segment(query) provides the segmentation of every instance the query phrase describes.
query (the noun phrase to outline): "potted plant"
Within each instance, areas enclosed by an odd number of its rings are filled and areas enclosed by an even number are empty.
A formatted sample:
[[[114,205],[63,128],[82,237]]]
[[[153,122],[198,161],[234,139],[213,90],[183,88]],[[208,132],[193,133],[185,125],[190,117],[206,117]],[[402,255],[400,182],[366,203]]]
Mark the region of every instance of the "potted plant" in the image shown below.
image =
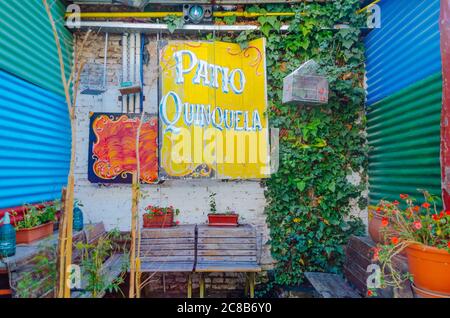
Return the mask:
[[[229,209],[224,213],[217,213],[216,200],[215,202],[216,193],[212,193],[211,195],[210,193],[209,200],[210,212],[208,215],[208,225],[211,226],[238,226],[238,221],[239,215]]]
[[[16,240],[17,244],[29,244],[35,241],[46,237],[51,235],[53,231],[54,222],[56,218],[56,209],[50,205],[46,206],[42,209],[39,209],[32,205],[26,207],[23,219],[15,224],[16,228]]]
[[[172,206],[168,207],[162,207],[150,205],[145,208],[145,212],[143,216],[143,228],[164,228],[171,227],[175,224],[178,224],[178,222],[174,223],[174,215],[179,215],[179,209],[174,209]]]
[[[381,263],[381,285],[399,288],[404,280],[408,279],[413,282],[412,287],[417,295],[423,297],[450,297],[450,211],[437,211],[436,203],[439,199],[423,190],[425,201],[421,204],[416,204],[415,199],[402,194],[402,203],[389,203],[383,202],[383,211],[388,219],[394,232],[386,236],[387,244],[383,245],[379,244],[376,249],[376,259]],[[406,253],[409,273],[402,273],[393,262],[393,258],[403,251]]]
[[[385,215],[384,211],[385,205],[394,205],[398,204],[398,201],[394,201],[393,203],[387,202],[382,200],[377,206],[368,206],[368,231],[370,236],[375,243],[385,244],[386,240],[385,236],[394,233],[394,231],[391,226],[389,220],[389,216]],[[405,194],[401,194],[401,197],[405,196]]]

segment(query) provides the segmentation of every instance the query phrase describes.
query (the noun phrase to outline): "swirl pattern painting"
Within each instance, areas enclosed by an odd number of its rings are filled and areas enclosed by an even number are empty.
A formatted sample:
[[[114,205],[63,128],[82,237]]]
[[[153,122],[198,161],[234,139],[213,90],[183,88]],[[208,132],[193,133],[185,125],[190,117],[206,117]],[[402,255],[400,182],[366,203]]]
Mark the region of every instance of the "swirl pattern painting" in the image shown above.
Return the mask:
[[[137,162],[136,149],[136,136],[140,121],[140,114],[106,113],[90,113],[89,168],[88,178],[91,183],[131,183],[132,178],[132,174],[136,169]],[[150,184],[158,181],[158,147],[157,143],[158,135],[158,121],[157,116],[145,115],[143,124],[141,128],[139,148],[140,168],[140,182]]]

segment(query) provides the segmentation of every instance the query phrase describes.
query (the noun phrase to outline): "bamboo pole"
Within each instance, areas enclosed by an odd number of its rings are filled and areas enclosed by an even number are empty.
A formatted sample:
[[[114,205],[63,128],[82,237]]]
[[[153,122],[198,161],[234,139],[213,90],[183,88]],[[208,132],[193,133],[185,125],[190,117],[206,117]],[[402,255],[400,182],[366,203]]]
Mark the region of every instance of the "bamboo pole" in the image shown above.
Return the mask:
[[[138,174],[134,172],[132,179],[132,193],[131,226],[131,233],[130,256],[130,279],[129,298],[135,298],[135,282],[136,276],[135,278],[136,270],[136,223],[138,212],[137,204],[138,202],[138,186],[137,188],[138,180]]]
[[[47,13],[54,37],[56,47],[59,60],[61,80],[64,90],[71,129],[71,156],[65,200],[65,209],[60,231],[59,240],[59,280],[57,297],[62,298],[70,298],[70,287],[68,283],[68,275],[67,270],[68,266],[72,264],[73,219],[74,191],[74,173],[76,153],[76,138],[75,109],[76,97],[81,73],[85,63],[78,64],[83,49],[75,53],[71,74],[67,80],[65,73],[65,67],[61,43],[51,9],[47,0],[42,0],[44,6]],[[88,31],[83,42],[83,48],[91,31]],[[71,82],[74,88],[72,101],[70,91]]]

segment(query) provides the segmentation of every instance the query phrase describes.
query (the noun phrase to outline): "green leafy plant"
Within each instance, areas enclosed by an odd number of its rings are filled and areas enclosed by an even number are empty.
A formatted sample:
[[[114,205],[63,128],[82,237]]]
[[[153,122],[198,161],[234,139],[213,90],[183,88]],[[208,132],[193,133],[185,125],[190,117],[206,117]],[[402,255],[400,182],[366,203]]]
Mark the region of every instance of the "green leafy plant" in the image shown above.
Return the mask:
[[[27,229],[35,227],[46,223],[56,221],[56,214],[60,209],[60,204],[59,200],[55,200],[53,203],[45,205],[44,208],[40,209],[33,205],[27,205],[25,211],[24,215],[22,220],[17,222],[15,227],[18,229]],[[12,215],[17,215],[17,213],[13,211]]]
[[[149,205],[144,209],[145,211],[144,215],[149,217],[156,216],[162,216],[173,213],[176,217],[177,216],[179,215],[180,211],[179,209],[176,209],[172,206],[167,207],[163,207],[157,206]]]
[[[56,245],[49,243],[44,243],[39,247],[40,253],[33,258],[30,263],[33,264],[31,271],[24,272],[18,281],[15,290],[16,296],[20,298],[30,298],[45,294],[52,291],[55,286],[57,273],[56,262]]]
[[[339,0],[322,3],[310,2],[291,4],[248,5],[245,11],[258,13],[275,12],[293,12],[295,16],[260,16],[257,21],[262,28],[258,31],[244,31],[237,35],[216,36],[216,40],[237,42],[244,50],[251,40],[262,36],[266,37],[266,62],[268,86],[267,90],[269,105],[268,113],[270,127],[280,128],[279,159],[279,170],[263,183],[266,187],[265,195],[268,203],[266,207],[267,220],[270,230],[271,253],[276,262],[274,275],[276,284],[298,285],[304,280],[304,272],[311,271],[339,272],[342,267],[345,246],[350,235],[364,233],[364,227],[360,219],[350,215],[350,203],[352,199],[363,209],[368,203],[360,197],[366,186],[366,173],[368,148],[364,132],[365,128],[364,101],[365,97],[364,83],[364,49],[360,29],[365,23],[366,15],[356,13],[360,5],[358,0]],[[319,63],[321,73],[327,77],[330,89],[328,106],[303,106],[283,105],[282,100],[283,78],[311,58]],[[362,182],[354,186],[346,177],[353,172],[359,172]],[[289,26],[287,32],[283,33],[279,30],[284,23]],[[336,24],[346,24],[349,28],[333,29]]]
[[[185,23],[185,21],[182,16],[170,15],[168,15],[168,16],[164,18],[164,21],[167,25],[167,27],[170,33],[173,33],[174,31],[183,27]]]
[[[121,261],[122,263],[122,274],[111,281],[108,278],[108,273],[102,270],[104,261],[116,252],[125,252],[125,248],[121,247],[118,251],[113,240],[121,238],[121,234],[118,229],[114,229],[107,234],[99,238],[95,244],[84,243],[80,242],[76,244],[76,249],[81,252],[81,260],[80,265],[82,269],[82,274],[85,285],[83,288],[86,292],[90,292],[94,298],[95,298],[107,291],[112,292],[120,292],[120,285],[124,283],[124,275],[127,271],[128,263],[128,257],[127,253],[124,253]]]
[[[208,211],[212,214],[216,214],[217,213],[216,198],[217,193],[211,193],[209,196],[209,205],[210,211]]]

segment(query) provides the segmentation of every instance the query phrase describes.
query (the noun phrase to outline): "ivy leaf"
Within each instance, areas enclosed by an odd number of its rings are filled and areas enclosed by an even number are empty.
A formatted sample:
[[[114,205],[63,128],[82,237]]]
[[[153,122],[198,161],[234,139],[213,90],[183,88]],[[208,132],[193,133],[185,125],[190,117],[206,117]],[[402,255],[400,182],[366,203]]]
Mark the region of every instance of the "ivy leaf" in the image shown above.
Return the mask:
[[[335,182],[333,181],[332,181],[328,184],[328,188],[331,192],[335,192],[336,186]]]
[[[307,184],[303,181],[298,181],[296,185],[298,190],[301,191],[303,191],[305,189],[306,185]]]
[[[269,24],[266,24],[262,25],[260,29],[263,34],[267,37],[268,37],[271,30],[272,30],[272,26]]]
[[[231,25],[235,24],[237,19],[236,15],[231,15],[233,16],[228,16],[224,17],[224,21],[227,25]]]

